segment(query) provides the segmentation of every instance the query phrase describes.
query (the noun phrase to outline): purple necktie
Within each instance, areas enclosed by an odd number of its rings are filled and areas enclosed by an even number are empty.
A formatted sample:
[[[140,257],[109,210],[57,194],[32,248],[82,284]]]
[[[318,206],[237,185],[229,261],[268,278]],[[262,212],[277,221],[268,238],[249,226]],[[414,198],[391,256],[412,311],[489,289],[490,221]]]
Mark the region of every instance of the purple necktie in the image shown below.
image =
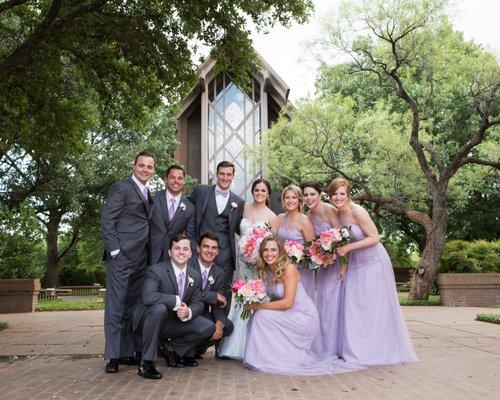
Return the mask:
[[[208,272],[205,270],[204,269],[202,276],[202,282],[203,288],[204,290],[208,279]]]
[[[149,196],[148,189],[146,186],[143,189],[143,195],[146,200],[148,200]]]
[[[172,198],[170,200],[170,206],[168,208],[168,212],[169,220],[171,221],[173,218],[175,211],[175,200],[176,199]]]
[[[184,293],[185,279],[185,272],[183,271],[181,271],[178,276],[177,280],[178,286],[179,297],[182,299]]]

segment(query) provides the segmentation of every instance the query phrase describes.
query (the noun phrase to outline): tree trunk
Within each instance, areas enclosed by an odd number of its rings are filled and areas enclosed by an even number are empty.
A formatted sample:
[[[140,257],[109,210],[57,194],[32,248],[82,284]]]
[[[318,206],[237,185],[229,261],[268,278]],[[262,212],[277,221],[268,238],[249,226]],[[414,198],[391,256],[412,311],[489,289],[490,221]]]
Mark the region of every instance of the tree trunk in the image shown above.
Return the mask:
[[[446,190],[444,187],[443,189],[434,194],[433,211],[432,225],[430,229],[426,229],[426,239],[425,246],[421,255],[421,260],[414,273],[412,287],[409,294],[409,298],[414,299],[428,299],[432,285],[434,281],[442,252],[446,241],[446,236],[448,221],[445,196]]]
[[[47,254],[46,269],[43,281],[45,287],[58,287],[58,271],[59,257],[58,246],[59,228],[61,220],[61,215],[58,213],[49,212],[49,219],[46,225],[47,232],[46,234]]]

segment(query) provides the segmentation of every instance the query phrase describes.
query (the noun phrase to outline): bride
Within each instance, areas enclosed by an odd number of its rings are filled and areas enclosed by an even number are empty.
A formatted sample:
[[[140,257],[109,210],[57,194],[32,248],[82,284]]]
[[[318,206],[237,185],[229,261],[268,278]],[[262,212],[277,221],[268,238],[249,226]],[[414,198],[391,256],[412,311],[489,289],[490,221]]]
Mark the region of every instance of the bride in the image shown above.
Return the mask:
[[[258,179],[253,182],[251,189],[253,199],[253,203],[245,203],[243,215],[240,225],[240,232],[242,236],[255,226],[268,226],[274,234],[277,230],[279,225],[279,221],[276,215],[268,206],[271,193],[271,184],[265,179]],[[219,347],[218,352],[219,356],[239,359],[243,359],[246,336],[246,328],[248,320],[242,320],[240,317],[242,310],[241,304],[233,301],[234,306],[230,313],[234,328],[233,333],[222,341]],[[237,245],[237,251],[236,270],[234,276],[235,280],[241,278],[245,279],[256,278],[258,274],[255,267],[251,266],[244,262],[239,251]]]

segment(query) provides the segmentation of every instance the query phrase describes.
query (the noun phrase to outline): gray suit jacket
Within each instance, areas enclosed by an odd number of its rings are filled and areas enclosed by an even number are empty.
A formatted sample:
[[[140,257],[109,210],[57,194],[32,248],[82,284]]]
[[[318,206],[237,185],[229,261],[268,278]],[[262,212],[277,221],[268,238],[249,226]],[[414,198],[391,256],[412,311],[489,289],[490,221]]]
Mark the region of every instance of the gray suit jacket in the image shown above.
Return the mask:
[[[202,217],[207,207],[211,195],[215,189],[214,185],[199,184],[195,186],[192,194],[191,199],[195,204],[196,210],[196,225],[197,239],[199,242],[200,236],[200,228]],[[229,233],[231,244],[232,259],[236,261],[235,240],[235,234],[239,232],[239,226],[242,218],[244,206],[244,200],[231,191],[229,197],[228,203],[230,204],[234,203],[238,206],[235,208],[232,207],[229,216]]]
[[[135,307],[133,315],[133,327],[134,331],[138,328],[144,313],[147,307],[154,304],[164,304],[167,308],[169,312],[167,318],[173,318],[177,319],[177,315],[172,311],[176,304],[176,297],[179,293],[174,270],[171,261],[165,261],[149,267],[144,281],[142,295],[142,302]],[[186,269],[187,274],[183,296],[181,300],[188,305],[192,313],[192,319],[202,314],[204,309],[204,304],[200,297],[201,279],[199,271],[188,266]]]
[[[168,219],[168,207],[166,199],[166,190],[161,190],[155,194],[153,208],[151,213],[150,232],[150,246],[151,258],[150,263],[155,264],[171,258],[167,255],[171,237],[184,232],[191,241],[191,246],[195,248],[196,244],[195,206],[183,195],[171,221]]]
[[[117,183],[110,188],[101,216],[101,226],[105,247],[104,258],[108,259],[111,251],[119,249],[128,259],[133,260],[139,258],[143,252],[147,250],[149,230],[149,216],[152,198],[148,202],[144,197],[136,183],[135,183],[131,177]]]
[[[217,293],[223,294],[224,292],[225,274],[223,269],[215,265],[212,265],[209,275],[207,283],[205,287],[200,286],[200,296],[204,304],[204,313],[210,314],[214,322],[215,321],[220,320],[224,322],[228,319],[223,310],[217,303]],[[198,260],[196,255],[189,260],[189,266],[199,271],[200,269]]]

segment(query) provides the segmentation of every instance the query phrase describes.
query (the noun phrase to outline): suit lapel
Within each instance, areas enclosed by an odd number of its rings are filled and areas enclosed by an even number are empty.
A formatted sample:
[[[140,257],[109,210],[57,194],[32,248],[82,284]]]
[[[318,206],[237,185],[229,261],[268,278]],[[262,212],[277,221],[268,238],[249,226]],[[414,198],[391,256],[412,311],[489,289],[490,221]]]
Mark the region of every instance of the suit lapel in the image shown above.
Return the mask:
[[[173,288],[174,288],[176,296],[177,295],[179,295],[178,284],[177,286],[177,281],[173,267],[172,263],[169,260],[167,263],[166,261],[166,266],[167,274],[171,282]]]
[[[163,190],[158,193],[159,199],[159,204],[161,212],[161,214],[165,222],[167,227],[168,227],[169,223],[168,218],[168,214],[166,198],[166,192],[167,191]]]
[[[136,193],[142,201],[146,208],[146,210],[149,210],[149,203],[145,198],[143,194],[138,186],[134,180],[130,176],[129,180]],[[151,197],[151,194],[150,195]]]
[[[184,212],[181,208],[181,204],[184,204],[184,207],[186,207],[185,204],[186,204],[185,200],[186,200],[184,195],[181,195],[181,197],[179,203],[170,223],[171,225],[177,219],[180,213]]]
[[[202,210],[201,215],[203,215],[208,205],[209,199],[211,198],[211,194],[214,193],[215,189],[215,186],[213,185],[206,190],[204,195],[203,202]],[[214,196],[214,201],[215,199],[215,194]]]

